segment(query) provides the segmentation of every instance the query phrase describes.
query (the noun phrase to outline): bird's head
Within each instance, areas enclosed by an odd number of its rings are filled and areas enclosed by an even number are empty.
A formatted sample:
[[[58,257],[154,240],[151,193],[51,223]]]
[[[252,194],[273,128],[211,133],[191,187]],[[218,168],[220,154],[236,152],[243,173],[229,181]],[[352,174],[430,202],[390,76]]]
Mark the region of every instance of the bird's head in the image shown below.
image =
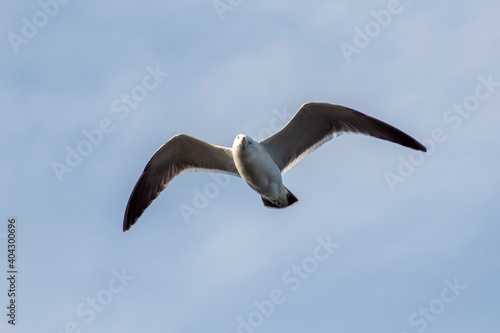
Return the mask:
[[[235,139],[232,146],[233,150],[243,153],[249,153],[257,151],[258,147],[257,148],[258,142],[255,141],[250,137],[243,134],[239,134]]]

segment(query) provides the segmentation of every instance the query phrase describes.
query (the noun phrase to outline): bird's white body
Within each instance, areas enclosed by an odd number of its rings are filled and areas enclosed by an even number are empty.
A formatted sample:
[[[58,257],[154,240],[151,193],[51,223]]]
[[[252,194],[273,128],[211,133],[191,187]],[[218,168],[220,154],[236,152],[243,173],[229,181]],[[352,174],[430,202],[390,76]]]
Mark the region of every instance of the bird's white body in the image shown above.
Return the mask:
[[[235,139],[232,146],[233,158],[235,165],[242,179],[255,191],[279,207],[287,207],[287,195],[282,180],[281,171],[275,162],[264,147],[258,142],[247,136],[240,134]]]

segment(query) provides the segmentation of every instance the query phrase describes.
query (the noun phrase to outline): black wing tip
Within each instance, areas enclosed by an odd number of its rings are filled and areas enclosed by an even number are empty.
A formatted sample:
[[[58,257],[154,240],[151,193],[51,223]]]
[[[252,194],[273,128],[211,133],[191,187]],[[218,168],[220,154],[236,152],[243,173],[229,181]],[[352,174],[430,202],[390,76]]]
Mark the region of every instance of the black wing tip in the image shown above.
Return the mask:
[[[138,219],[133,220],[129,219],[127,215],[129,214],[126,214],[123,223],[123,232],[125,232],[129,230],[135,222]]]
[[[123,231],[125,232],[131,229],[131,228],[138,220],[142,214],[149,205],[151,202],[142,210],[137,210],[135,206],[131,208],[127,207],[123,222]]]
[[[126,207],[124,216],[123,225],[123,230],[124,232],[130,229],[137,221],[147,207],[151,204],[152,200],[151,200],[144,205],[143,200],[140,199],[144,196],[148,196],[144,188],[144,178],[146,173],[152,165],[149,161],[144,170],[136,184],[133,189]],[[143,208],[141,209],[141,205]]]
[[[132,212],[131,205],[132,201],[137,185],[137,183],[133,190],[126,207],[123,222],[123,232],[125,232],[130,229],[137,219],[137,218],[134,219],[130,218],[132,214],[130,213]],[[141,177],[142,179],[142,174]]]
[[[424,146],[420,144],[419,148],[417,149],[424,152],[427,152],[427,148]]]
[[[404,145],[415,150],[426,152],[427,152],[427,148],[419,142],[416,140],[412,138],[412,142],[410,144],[406,145]]]
[[[132,195],[127,206],[125,212],[123,223],[123,232],[125,232],[129,230],[137,221],[142,214],[144,212],[145,208],[141,211],[138,212],[137,209],[133,203],[132,199]]]

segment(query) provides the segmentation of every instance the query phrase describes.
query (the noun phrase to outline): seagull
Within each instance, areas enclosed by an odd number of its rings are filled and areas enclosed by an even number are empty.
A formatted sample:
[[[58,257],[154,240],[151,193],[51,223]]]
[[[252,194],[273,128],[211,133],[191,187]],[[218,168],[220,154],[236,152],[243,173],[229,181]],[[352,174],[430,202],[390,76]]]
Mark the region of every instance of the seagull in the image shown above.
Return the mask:
[[[426,148],[416,140],[393,126],[355,110],[343,106],[326,103],[311,102],[303,105],[281,130],[264,140],[258,142],[244,134],[237,135],[231,148],[215,145],[184,134],[175,135],[158,149],[150,159],[135,186],[128,201],[124,217],[123,231],[129,230],[155,198],[165,189],[175,176],[188,171],[200,171],[224,173],[240,177],[256,192],[260,195],[264,206],[272,208],[285,208],[295,204],[299,200],[283,184],[282,175],[304,157],[331,139],[345,133],[358,133],[393,142],[416,150],[427,152]]]

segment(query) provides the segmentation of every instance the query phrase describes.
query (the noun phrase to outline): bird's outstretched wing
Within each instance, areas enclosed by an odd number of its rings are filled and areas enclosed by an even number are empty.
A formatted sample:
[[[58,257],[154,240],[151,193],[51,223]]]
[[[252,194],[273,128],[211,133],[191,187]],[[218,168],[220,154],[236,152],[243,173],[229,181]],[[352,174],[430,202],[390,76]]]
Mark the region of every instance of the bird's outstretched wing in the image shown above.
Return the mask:
[[[407,147],[425,152],[426,148],[416,140],[393,126],[357,111],[342,106],[325,103],[305,103],[294,116],[280,131],[261,142],[283,173],[290,169],[294,164],[326,142],[343,133],[359,133],[400,144]]]
[[[134,224],[144,211],[151,203],[169,183],[174,177],[183,172],[190,171],[197,171],[201,170],[215,172],[226,173],[239,176],[234,163],[231,149],[211,144],[183,134],[180,134],[173,137],[164,144],[157,150],[148,163],[136,184],[131,194],[125,211],[123,229],[125,231],[129,229]]]

